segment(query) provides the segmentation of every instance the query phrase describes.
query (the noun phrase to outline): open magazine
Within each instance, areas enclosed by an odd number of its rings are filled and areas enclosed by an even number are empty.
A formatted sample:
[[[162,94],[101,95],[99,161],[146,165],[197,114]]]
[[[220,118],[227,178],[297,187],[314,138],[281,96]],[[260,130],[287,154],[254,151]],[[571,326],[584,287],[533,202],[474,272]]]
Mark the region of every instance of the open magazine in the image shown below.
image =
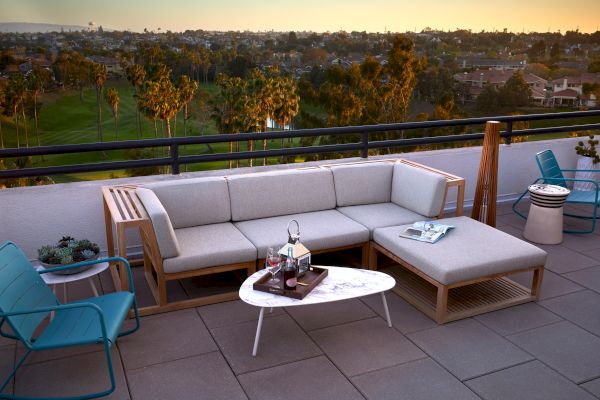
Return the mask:
[[[455,226],[438,223],[434,221],[420,221],[415,223],[410,227],[408,227],[404,232],[400,233],[400,237],[402,237],[434,244]]]

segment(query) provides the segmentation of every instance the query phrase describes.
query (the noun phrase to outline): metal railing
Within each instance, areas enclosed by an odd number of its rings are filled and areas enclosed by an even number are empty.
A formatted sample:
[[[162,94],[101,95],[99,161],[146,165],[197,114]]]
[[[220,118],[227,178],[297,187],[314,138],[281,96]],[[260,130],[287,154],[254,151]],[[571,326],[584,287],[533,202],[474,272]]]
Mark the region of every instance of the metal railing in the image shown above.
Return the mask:
[[[368,158],[369,150],[480,140],[484,137],[484,133],[476,133],[384,140],[370,140],[370,134],[388,132],[395,132],[420,129],[482,125],[491,120],[506,123],[506,129],[500,133],[506,144],[510,144],[513,136],[536,135],[554,133],[600,129],[600,110],[570,112],[474,118],[465,119],[430,121],[343,127],[307,129],[253,133],[226,134],[123,141],[4,149],[0,150],[0,159],[13,157],[36,156],[90,152],[165,147],[170,149],[168,156],[141,160],[131,160],[0,170],[0,179],[32,177],[60,174],[105,171],[149,167],[171,166],[171,174],[179,174],[181,165],[197,163],[303,155],[337,152],[360,152],[361,158]],[[360,135],[360,141],[349,143],[238,152],[194,155],[180,155],[180,146],[231,142],[256,141],[266,139],[288,139],[324,136],[351,135]],[[536,121],[588,117],[599,117],[598,123],[512,130],[513,123],[523,121]]]

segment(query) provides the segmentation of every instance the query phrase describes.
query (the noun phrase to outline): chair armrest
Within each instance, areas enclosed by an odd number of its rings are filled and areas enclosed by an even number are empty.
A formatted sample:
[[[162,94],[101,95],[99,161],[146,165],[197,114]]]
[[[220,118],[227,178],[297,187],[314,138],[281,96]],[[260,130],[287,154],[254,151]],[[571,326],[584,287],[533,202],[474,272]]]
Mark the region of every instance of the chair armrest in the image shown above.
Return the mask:
[[[596,188],[596,192],[598,192],[600,187],[597,181],[590,179],[586,179],[566,178],[540,178],[533,183],[536,183],[542,180],[548,182],[556,181],[559,182],[585,182],[592,183]]]
[[[84,261],[59,267],[47,269],[37,270],[41,274],[50,273],[62,271],[80,267],[84,266],[97,264],[105,262],[114,262],[114,261],[123,263],[125,265],[128,275],[129,287],[129,291],[134,294],[135,294],[133,283],[133,279],[131,269],[129,262],[125,259],[121,257],[110,257],[106,258]]]

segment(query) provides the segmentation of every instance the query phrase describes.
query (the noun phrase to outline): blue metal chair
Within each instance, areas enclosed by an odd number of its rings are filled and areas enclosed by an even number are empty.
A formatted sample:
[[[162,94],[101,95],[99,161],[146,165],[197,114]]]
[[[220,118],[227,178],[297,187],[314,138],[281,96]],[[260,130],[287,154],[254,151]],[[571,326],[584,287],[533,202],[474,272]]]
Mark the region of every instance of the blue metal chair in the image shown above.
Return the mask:
[[[571,217],[591,220],[591,228],[587,230],[564,230],[565,233],[576,233],[585,234],[594,232],[596,226],[598,206],[600,207],[599,185],[595,180],[585,179],[565,178],[562,172],[575,172],[579,171],[588,172],[600,172],[596,170],[561,169],[552,151],[550,150],[544,150],[536,154],[536,161],[541,172],[542,177],[533,182],[534,184],[542,181],[545,183],[557,185],[567,188],[567,183],[574,182],[590,182],[596,189],[587,191],[570,189],[571,191],[566,201],[566,204],[579,204],[592,206],[593,210],[591,215],[586,215],[566,213],[563,215]],[[516,207],[521,200],[528,192],[527,189],[513,204],[512,208],[515,213],[523,218],[527,218],[524,214],[518,211]]]
[[[78,400],[95,398],[108,395],[115,390],[115,380],[110,353],[110,348],[119,336],[127,335],[136,331],[139,327],[139,318],[130,266],[124,258],[116,257],[94,260],[46,270],[36,271],[22,251],[12,241],[0,245],[0,335],[20,341],[28,350],[16,364],[12,372],[0,387],[0,398],[13,399],[25,399],[29,398],[2,393],[26,358],[32,351],[52,349],[91,344],[103,344],[110,380],[110,388],[101,392],[71,397],[64,397],[60,399]],[[107,261],[119,262],[126,266],[129,278],[129,291],[112,293],[66,304],[60,304],[57,298],[43,280],[40,274],[59,271]],[[124,332],[120,332],[123,323],[132,307],[136,323],[135,327]],[[48,325],[41,331],[40,324],[48,317],[51,312],[55,313]],[[12,335],[2,330],[5,321],[11,327]]]

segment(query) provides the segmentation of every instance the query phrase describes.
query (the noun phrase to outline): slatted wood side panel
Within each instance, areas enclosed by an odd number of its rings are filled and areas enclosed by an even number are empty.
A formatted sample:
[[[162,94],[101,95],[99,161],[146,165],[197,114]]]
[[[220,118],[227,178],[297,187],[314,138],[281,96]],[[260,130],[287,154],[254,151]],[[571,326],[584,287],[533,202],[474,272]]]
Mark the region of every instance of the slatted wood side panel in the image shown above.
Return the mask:
[[[114,223],[141,221],[147,219],[147,215],[135,192],[136,186],[115,186],[113,187],[104,187],[103,192],[112,216]]]

